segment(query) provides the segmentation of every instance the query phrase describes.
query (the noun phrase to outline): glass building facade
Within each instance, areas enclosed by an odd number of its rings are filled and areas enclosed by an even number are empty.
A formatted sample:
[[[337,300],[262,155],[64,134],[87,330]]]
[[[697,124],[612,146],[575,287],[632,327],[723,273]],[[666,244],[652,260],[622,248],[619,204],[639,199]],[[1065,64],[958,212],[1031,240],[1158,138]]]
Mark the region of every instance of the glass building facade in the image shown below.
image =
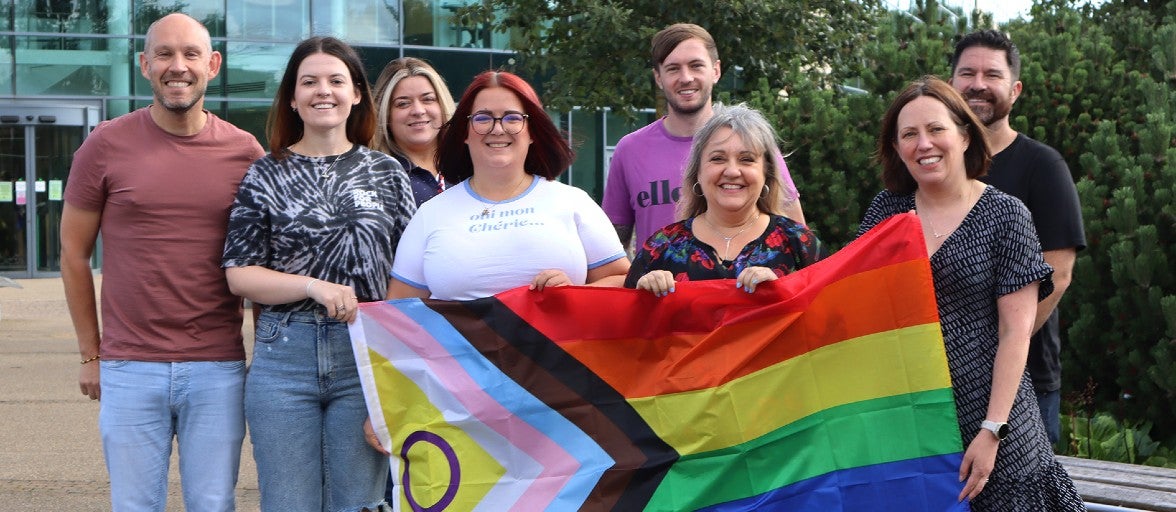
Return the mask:
[[[140,75],[138,60],[149,24],[166,13],[181,11],[201,20],[210,30],[214,48],[225,56],[220,73],[208,87],[205,108],[253,134],[265,145],[264,124],[286,62],[296,42],[314,35],[332,35],[352,44],[363,58],[372,82],[387,62],[402,55],[426,59],[444,76],[456,100],[475,74],[486,69],[511,69],[515,60],[507,49],[511,34],[491,32],[484,26],[454,15],[463,6],[475,0],[0,0],[0,274],[11,278],[59,275],[58,227],[62,194],[74,150],[96,124],[152,103],[151,85]],[[582,114],[575,112],[551,113],[568,133],[578,152],[577,160],[562,179],[601,198],[608,156],[619,138],[636,127],[608,114]]]

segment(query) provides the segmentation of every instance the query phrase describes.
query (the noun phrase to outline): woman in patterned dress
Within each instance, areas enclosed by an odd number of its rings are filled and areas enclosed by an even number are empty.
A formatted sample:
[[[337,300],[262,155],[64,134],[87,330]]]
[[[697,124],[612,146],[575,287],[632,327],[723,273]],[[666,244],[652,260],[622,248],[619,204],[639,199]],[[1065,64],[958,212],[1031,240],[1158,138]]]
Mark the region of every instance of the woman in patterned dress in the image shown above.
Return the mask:
[[[363,67],[355,51],[337,39],[314,37],[297,45],[288,63],[268,121],[271,153],[254,163],[243,180],[231,212],[223,263],[231,290],[262,307],[245,388],[245,411],[257,466],[262,511],[374,510],[382,504],[389,460],[367,445],[362,427],[367,411],[346,323],[354,320],[357,302],[383,300],[387,290],[394,249],[415,208],[408,178],[401,165],[389,156],[364,147],[375,131],[375,109]]]
[[[774,131],[760,112],[742,105],[716,108],[716,113],[694,137],[683,179],[684,196],[678,206],[683,220],[662,228],[649,237],[637,253],[625,282],[626,287],[647,290],[661,297],[673,292],[677,281],[735,279],[735,286],[751,294],[761,282],[772,280],[812,264],[825,255],[819,240],[807,227],[784,216],[780,210],[782,189],[776,155],[778,151]]]
[[[883,118],[877,149],[882,165],[885,189],[874,198],[860,227],[861,234],[894,214],[915,211],[921,222],[930,259],[964,452],[959,474],[964,486],[959,499],[970,499],[974,511],[1085,511],[1071,479],[1055,458],[1048,441],[1025,366],[1036,303],[1050,292],[1052,269],[1044,262],[1029,212],[1020,201],[976,180],[985,173],[990,159],[984,128],[955,89],[935,77],[928,77],[911,84],[898,95]]]

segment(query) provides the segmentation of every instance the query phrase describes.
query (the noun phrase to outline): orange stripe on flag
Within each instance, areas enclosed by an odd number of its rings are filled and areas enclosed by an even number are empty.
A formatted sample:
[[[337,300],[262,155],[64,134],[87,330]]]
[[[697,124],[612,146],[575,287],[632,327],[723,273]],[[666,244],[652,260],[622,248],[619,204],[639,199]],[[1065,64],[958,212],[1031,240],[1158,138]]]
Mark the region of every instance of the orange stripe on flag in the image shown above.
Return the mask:
[[[767,304],[740,322],[725,325],[712,332],[674,332],[647,339],[628,338],[564,341],[558,344],[629,399],[718,386],[813,350],[847,340],[881,332],[938,322],[936,306],[930,283],[912,282],[912,276],[920,276],[919,267],[928,265],[926,260],[913,260],[849,276],[825,286],[803,303],[793,300]],[[685,305],[674,303],[683,289],[664,298],[666,309],[688,309]],[[892,301],[879,300],[885,297],[906,305],[906,314],[884,306]],[[679,283],[680,289],[699,283]],[[857,311],[854,315],[844,315],[844,311]]]

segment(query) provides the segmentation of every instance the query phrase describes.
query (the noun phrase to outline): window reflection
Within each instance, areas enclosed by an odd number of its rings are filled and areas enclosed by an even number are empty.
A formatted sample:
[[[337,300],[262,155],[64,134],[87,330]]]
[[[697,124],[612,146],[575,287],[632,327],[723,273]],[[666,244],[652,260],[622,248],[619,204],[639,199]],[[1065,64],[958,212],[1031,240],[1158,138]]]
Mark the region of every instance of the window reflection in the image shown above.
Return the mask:
[[[460,48],[506,49],[510,41],[510,34],[491,31],[491,24],[462,13],[463,8],[481,3],[480,0],[403,0],[405,15],[404,44],[413,45]]]
[[[228,37],[253,40],[299,41],[308,37],[310,24],[306,22],[309,18],[309,0],[227,0],[226,32]]]
[[[346,2],[320,0],[312,3],[313,34],[318,35],[328,35],[340,38],[351,44],[375,43],[395,44],[399,42],[399,25],[398,0],[350,0]]]
[[[222,117],[236,126],[254,135],[262,146],[268,149],[268,143],[266,138],[265,127],[270,108],[272,103],[268,102],[227,102]]]
[[[224,81],[225,96],[237,98],[263,98],[269,100],[277,95],[277,90],[283,72],[295,45],[257,42],[229,42],[224,53],[221,76]]]
[[[40,36],[24,36],[14,38],[15,46],[13,54],[16,81],[15,94],[20,95],[36,96],[43,95],[91,95],[126,94],[131,73],[137,72],[137,64],[132,65],[128,39],[105,39],[101,49],[90,50],[93,40],[71,38],[74,44],[66,44],[64,48],[47,45]],[[110,50],[122,48],[112,59]]]
[[[14,2],[12,20],[15,31],[22,31],[67,34],[109,34],[107,1],[101,0],[24,0]]]

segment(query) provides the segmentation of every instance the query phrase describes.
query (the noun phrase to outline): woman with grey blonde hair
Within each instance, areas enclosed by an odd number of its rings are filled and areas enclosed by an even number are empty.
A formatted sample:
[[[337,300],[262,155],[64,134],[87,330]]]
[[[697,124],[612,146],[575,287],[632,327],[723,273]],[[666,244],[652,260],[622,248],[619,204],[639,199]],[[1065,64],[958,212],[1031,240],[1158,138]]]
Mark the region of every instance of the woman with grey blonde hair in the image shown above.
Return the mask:
[[[441,127],[451,118],[455,108],[453,99],[442,77],[424,60],[411,57],[403,57],[390,61],[377,79],[375,93],[377,116],[377,128],[370,145],[373,149],[389,154],[398,160],[409,173],[414,197],[418,206],[442,191],[446,185],[436,166],[437,136]]]
[[[736,279],[735,286],[751,294],[759,283],[772,280],[809,265],[825,256],[821,243],[807,227],[781,215],[782,190],[775,131],[761,113],[742,104],[717,108],[715,114],[695,135],[684,174],[679,210],[680,221],[663,228],[650,237],[637,254],[625,282],[626,287],[644,289],[661,296],[672,292],[677,281],[717,279]]]

